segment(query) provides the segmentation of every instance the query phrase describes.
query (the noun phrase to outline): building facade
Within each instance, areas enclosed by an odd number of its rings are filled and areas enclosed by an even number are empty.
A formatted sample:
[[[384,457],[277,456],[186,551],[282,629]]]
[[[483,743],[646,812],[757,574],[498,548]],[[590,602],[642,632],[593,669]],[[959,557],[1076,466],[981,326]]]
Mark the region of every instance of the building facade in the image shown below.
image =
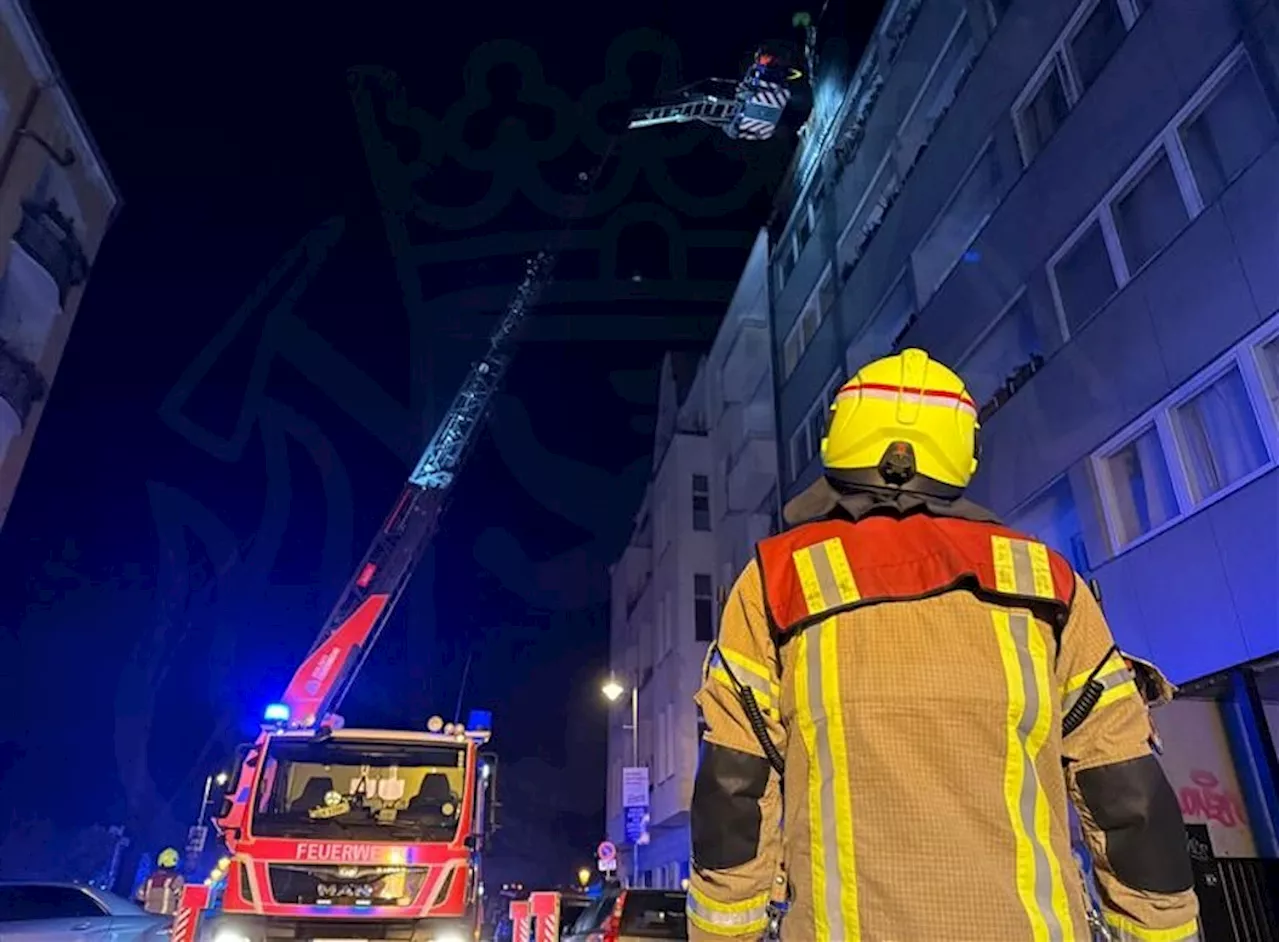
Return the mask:
[[[29,12],[19,0],[0,0],[0,527],[7,514],[101,241],[120,205],[120,198],[92,139]]]
[[[776,519],[777,503],[768,320],[767,237],[760,233],[710,352],[692,371],[688,359],[667,356],[662,369],[652,477],[628,545],[611,573],[611,672],[628,696],[619,697],[610,730],[606,811],[608,835],[621,849],[622,878],[647,886],[678,888],[689,875],[690,840],[688,815],[700,737],[698,711],[692,699],[701,682],[701,668],[717,628],[720,594],[731,585],[757,540],[768,534]],[[634,762],[649,769],[650,800],[647,842],[636,848],[626,843],[622,799],[623,769]],[[636,725],[632,731],[627,706],[633,686],[636,692]]]
[[[901,0],[891,3],[826,128],[815,129],[771,234],[770,290],[783,497],[793,496],[819,474],[818,447],[833,392],[858,365],[909,345],[956,366],[981,406],[983,460],[970,495],[1052,545],[1101,585],[1105,609],[1121,646],[1158,664],[1186,690],[1156,717],[1167,744],[1164,759],[1189,825],[1206,827],[1214,857],[1274,864],[1276,853],[1277,458],[1277,117],[1275,5],[1247,0]]]

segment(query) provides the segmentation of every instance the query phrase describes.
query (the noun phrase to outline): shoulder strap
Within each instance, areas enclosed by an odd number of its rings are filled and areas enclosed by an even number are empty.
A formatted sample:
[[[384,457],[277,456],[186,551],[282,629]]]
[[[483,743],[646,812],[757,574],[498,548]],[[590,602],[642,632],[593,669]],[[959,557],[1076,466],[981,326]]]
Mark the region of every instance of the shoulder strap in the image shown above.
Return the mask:
[[[833,615],[880,603],[925,598],[962,588],[994,601],[1031,608],[1055,625],[1056,634],[1064,627],[1074,598],[1075,576],[1069,564],[1047,546],[1000,525],[916,514],[903,518],[869,517],[860,521],[830,520],[809,523],[762,541],[756,548],[771,626],[778,640]]]

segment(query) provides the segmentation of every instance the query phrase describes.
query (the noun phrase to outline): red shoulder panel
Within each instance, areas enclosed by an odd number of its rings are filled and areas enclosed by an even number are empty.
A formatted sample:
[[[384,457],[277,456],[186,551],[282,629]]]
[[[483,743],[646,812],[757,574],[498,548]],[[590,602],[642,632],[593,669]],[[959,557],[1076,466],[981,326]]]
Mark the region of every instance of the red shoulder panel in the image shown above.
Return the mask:
[[[872,516],[858,522],[822,521],[809,523],[762,541],[757,549],[768,609],[778,632],[785,633],[828,614],[879,602],[925,597],[975,582],[987,593],[1017,601],[1053,605],[1069,611],[1076,581],[1069,563],[1042,544],[1000,525],[917,514],[902,519]]]

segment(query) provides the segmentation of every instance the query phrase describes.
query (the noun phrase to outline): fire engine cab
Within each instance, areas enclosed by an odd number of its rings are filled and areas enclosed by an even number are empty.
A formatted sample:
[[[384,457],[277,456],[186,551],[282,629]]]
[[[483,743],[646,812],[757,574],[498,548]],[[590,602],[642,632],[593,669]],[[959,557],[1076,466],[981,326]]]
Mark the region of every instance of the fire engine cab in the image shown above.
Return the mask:
[[[231,855],[221,909],[210,936],[216,942],[258,942],[270,939],[402,939],[417,942],[467,942],[478,937],[483,906],[481,850],[493,826],[495,757],[480,751],[490,738],[487,713],[474,710],[467,724],[447,724],[434,716],[424,731],[342,729],[339,723],[317,730],[266,729],[243,759],[248,772],[221,823]]]

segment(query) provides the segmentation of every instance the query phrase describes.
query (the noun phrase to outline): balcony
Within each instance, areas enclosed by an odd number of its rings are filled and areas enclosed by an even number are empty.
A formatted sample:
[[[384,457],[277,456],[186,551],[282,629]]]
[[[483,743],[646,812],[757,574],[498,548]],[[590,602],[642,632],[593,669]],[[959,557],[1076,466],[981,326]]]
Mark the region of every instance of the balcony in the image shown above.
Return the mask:
[[[89,269],[88,261],[76,233],[72,219],[60,212],[56,200],[41,202],[27,200],[22,203],[22,218],[13,240],[47,271],[57,285],[60,304],[65,304],[68,291],[86,280]]]
[[[0,339],[0,397],[10,405],[20,421],[24,426],[28,419],[33,406],[43,398],[46,392],[46,383],[33,364],[14,352],[4,341]]]
[[[769,364],[769,344],[767,322],[744,322],[721,368],[721,387],[724,400],[728,404],[742,403],[752,396],[766,375]]]

